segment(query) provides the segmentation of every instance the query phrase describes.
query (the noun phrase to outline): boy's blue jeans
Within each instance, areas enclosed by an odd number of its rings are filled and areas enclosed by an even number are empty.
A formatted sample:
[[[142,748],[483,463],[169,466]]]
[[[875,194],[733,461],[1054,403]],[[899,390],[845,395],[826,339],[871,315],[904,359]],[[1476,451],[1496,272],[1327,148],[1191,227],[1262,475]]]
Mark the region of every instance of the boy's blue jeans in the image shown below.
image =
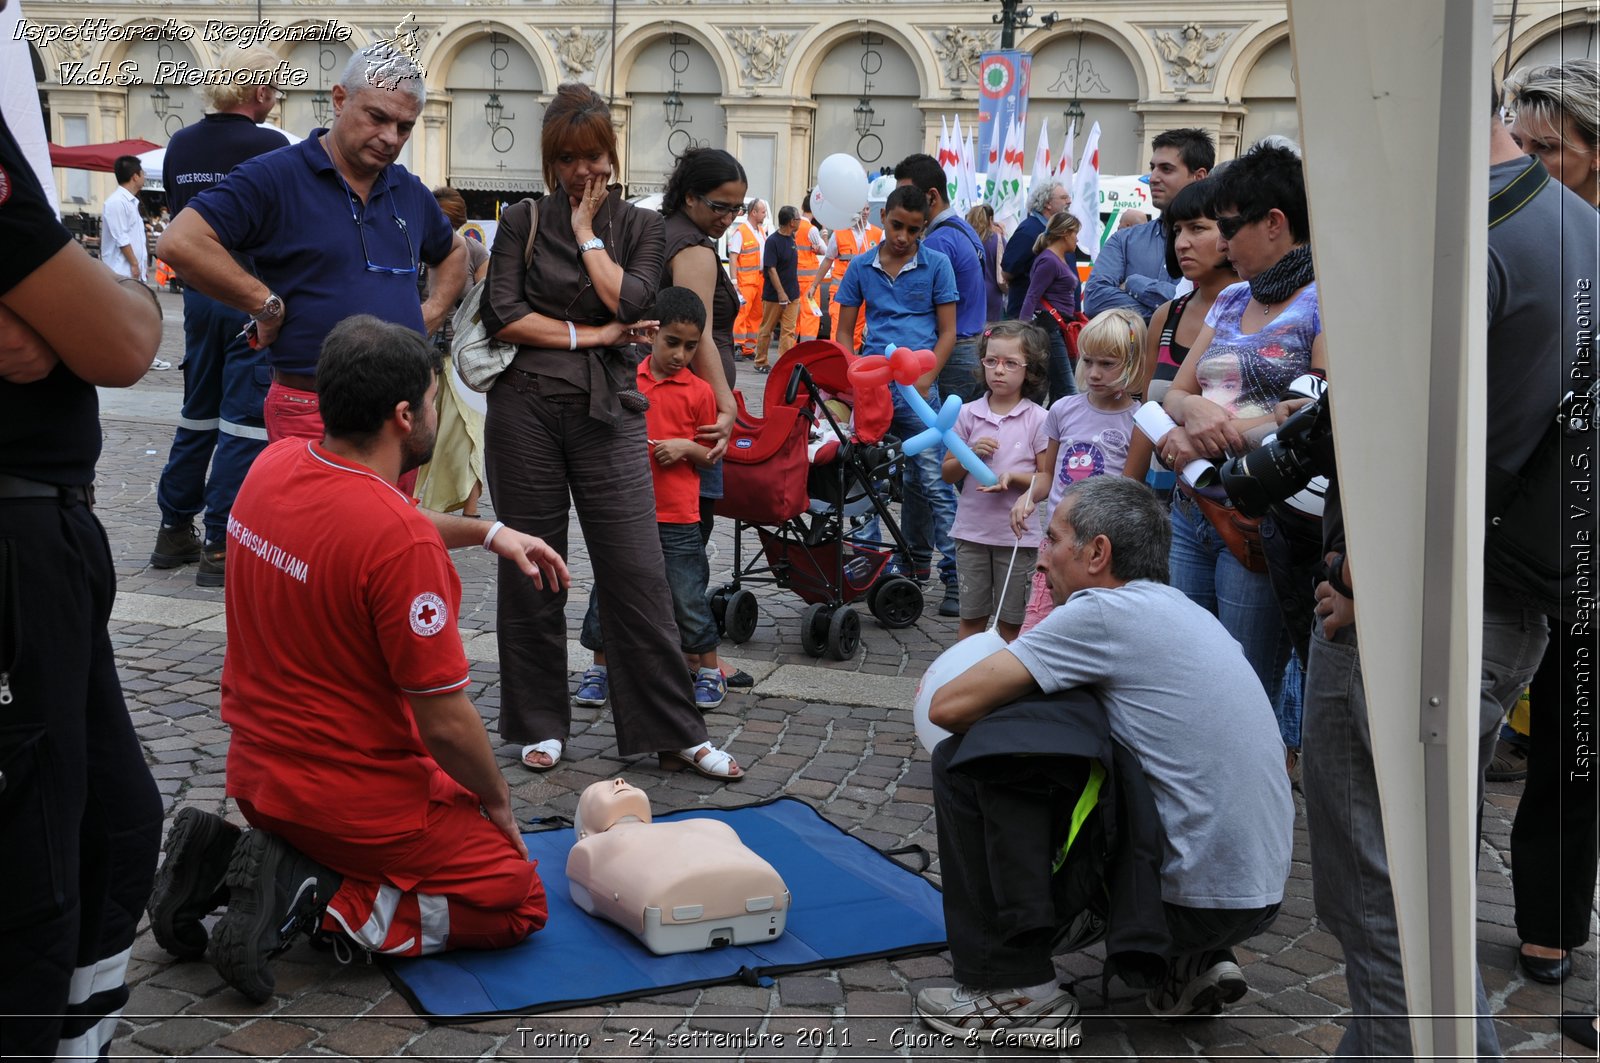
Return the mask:
[[[684,652],[694,654],[714,650],[721,640],[708,600],[709,564],[697,524],[677,524],[657,523],[665,565],[665,572],[672,599],[674,615]],[[603,651],[597,599],[591,595],[580,633],[580,644],[592,651]]]

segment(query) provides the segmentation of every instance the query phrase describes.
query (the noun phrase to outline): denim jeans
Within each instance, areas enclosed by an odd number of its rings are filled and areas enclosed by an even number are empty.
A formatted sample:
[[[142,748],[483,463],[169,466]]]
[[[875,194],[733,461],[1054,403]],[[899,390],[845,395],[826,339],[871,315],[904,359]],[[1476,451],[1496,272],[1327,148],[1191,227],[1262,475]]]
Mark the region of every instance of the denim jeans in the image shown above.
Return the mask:
[[[1048,345],[1047,368],[1049,392],[1047,406],[1060,398],[1077,393],[1074,370],[1064,338],[1059,327],[1047,313],[1039,312],[1032,322],[1046,334]]]
[[[165,467],[158,482],[157,497],[164,524],[180,526],[204,510],[205,541],[210,545],[224,541],[230,508],[247,471],[268,440],[262,407],[271,381],[265,350],[254,350],[238,336],[248,316],[189,287],[184,292],[185,357],[181,369],[184,380],[184,401]]]
[[[1285,716],[1281,696],[1290,643],[1268,575],[1249,571],[1233,557],[1195,502],[1175,493],[1171,511],[1172,539],[1170,559],[1170,583],[1198,604],[1214,614],[1237,641],[1257,675],[1279,719],[1280,731],[1287,746],[1298,749],[1301,737]]]
[[[692,655],[716,649],[720,639],[707,595],[709,564],[698,524],[657,523],[665,566],[665,571],[683,651]],[[598,596],[591,595],[580,632],[580,644],[591,651],[604,651],[599,615]]]
[[[941,555],[938,564],[940,578],[947,587],[959,584],[954,543],[950,534],[956,512],[956,497],[953,486],[943,481],[940,470],[942,447],[934,446],[906,458],[902,464],[903,497],[900,524],[912,556],[899,559],[910,575],[929,570],[934,549]],[[927,427],[894,390],[894,413],[890,432],[906,441]],[[881,537],[879,521],[874,517],[856,534],[863,539],[875,540]],[[930,405],[937,409],[940,399],[938,385],[934,384],[927,397]]]
[[[1407,1058],[1412,1052],[1405,987],[1383,829],[1382,809],[1372,761],[1372,742],[1356,630],[1348,625],[1326,640],[1319,624],[1313,626],[1305,692],[1305,758],[1303,772],[1316,913],[1343,946],[1352,1016],[1335,1054],[1341,1057]],[[1476,725],[1480,736],[1479,781],[1492,755],[1499,718],[1532,674],[1543,648],[1544,618],[1519,610],[1495,610],[1486,605],[1484,613],[1482,692]],[[1482,1058],[1500,1058],[1500,1048],[1482,983],[1475,971],[1478,1054]]]
[[[965,405],[982,396],[987,390],[979,372],[978,350],[981,334],[957,340],[950,356],[935,382],[941,395],[957,394]]]

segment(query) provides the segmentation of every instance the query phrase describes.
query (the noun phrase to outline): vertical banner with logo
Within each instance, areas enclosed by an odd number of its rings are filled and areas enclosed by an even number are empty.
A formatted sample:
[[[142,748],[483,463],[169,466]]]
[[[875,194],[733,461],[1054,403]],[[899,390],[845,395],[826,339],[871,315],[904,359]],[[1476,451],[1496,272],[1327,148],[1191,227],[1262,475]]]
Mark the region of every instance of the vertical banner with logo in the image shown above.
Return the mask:
[[[999,139],[1002,144],[1013,121],[1025,128],[1031,73],[1031,53],[1013,50],[984,52],[980,61],[979,144],[994,143],[997,129]]]

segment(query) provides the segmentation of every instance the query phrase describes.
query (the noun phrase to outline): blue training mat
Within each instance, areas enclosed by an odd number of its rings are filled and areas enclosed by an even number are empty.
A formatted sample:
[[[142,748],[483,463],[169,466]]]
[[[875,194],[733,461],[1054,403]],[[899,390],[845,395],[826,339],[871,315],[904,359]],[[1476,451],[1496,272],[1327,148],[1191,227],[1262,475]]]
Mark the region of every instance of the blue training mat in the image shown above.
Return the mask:
[[[420,1016],[443,1020],[505,1013],[532,1014],[595,1004],[876,958],[937,952],[946,946],[940,894],[927,880],[827,821],[813,807],[792,797],[733,809],[700,808],[656,816],[659,821],[700,817],[723,821],[735,829],[744,843],[774,866],[791,892],[792,904],[783,936],[760,944],[657,957],[629,933],[574,906],[564,871],[575,833],[568,827],[523,835],[531,857],[537,860],[549,907],[548,926],[516,947],[490,952],[461,951],[388,963],[387,975]]]

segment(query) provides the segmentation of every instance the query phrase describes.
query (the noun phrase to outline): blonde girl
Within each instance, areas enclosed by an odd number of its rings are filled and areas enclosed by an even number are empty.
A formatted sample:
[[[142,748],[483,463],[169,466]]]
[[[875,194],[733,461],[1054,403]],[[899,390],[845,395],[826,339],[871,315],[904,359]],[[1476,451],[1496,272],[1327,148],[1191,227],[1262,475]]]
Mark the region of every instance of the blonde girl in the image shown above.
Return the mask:
[[[1076,374],[1078,393],[1057,400],[1050,408],[1045,427],[1047,437],[1045,467],[1053,473],[1037,483],[1012,505],[1011,522],[1015,530],[1031,524],[1036,532],[1044,523],[1033,519],[1037,502],[1049,498],[1043,521],[1047,520],[1069,484],[1097,475],[1121,475],[1126,464],[1138,399],[1135,390],[1144,378],[1145,323],[1140,315],[1119,307],[1096,316],[1079,334],[1079,359]],[[1022,630],[1028,630],[1047,614],[1052,604],[1041,573],[1036,575]]]
[[[1032,324],[1015,320],[992,323],[985,331],[979,345],[979,363],[986,394],[961,408],[954,430],[1000,479],[995,486],[980,486],[955,456],[945,457],[941,470],[944,481],[961,486],[951,535],[955,543],[960,597],[959,638],[981,632],[998,613],[997,631],[1008,641],[1016,637],[1023,620],[1040,537],[1037,524],[1015,529],[1009,516],[1015,502],[1027,494],[1034,483],[1048,480],[1049,468],[1045,431],[1046,411],[1034,400],[1045,393],[1047,347],[1044,332]]]

